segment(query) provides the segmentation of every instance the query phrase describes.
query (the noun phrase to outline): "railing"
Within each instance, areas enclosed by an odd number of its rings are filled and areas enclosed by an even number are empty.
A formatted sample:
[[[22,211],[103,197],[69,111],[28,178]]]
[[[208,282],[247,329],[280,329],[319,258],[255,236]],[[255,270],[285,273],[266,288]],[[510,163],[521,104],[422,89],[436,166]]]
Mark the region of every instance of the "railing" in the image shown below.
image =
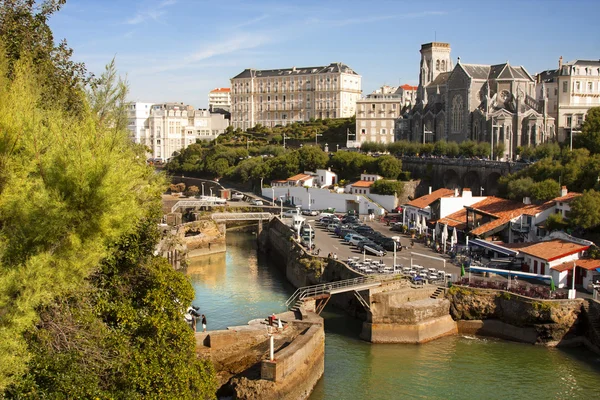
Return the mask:
[[[393,276],[375,276],[371,275],[345,280],[332,282],[310,286],[298,288],[291,297],[287,300],[285,304],[287,308],[288,308],[297,302],[296,301],[301,300],[305,298],[328,294],[333,290],[337,293],[351,291],[363,285],[380,283],[383,281],[395,279],[397,278]]]
[[[218,202],[211,200],[180,200],[172,207],[171,212],[175,212],[179,208],[193,208],[207,206],[214,206],[218,205],[220,206],[224,205],[223,202]]]
[[[261,212],[263,213],[257,212],[259,213],[214,213],[210,216],[213,220],[224,221],[231,221],[252,220],[269,220],[273,218],[273,214],[269,213]]]

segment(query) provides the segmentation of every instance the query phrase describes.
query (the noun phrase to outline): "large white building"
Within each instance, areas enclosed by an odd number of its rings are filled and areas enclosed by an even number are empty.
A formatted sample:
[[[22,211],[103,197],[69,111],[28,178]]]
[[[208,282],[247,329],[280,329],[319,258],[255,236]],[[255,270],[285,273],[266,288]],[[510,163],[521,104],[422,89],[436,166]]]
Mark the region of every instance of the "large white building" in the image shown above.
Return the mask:
[[[198,140],[213,140],[225,131],[230,123],[222,114],[213,114],[204,109],[196,110],[191,106],[180,103],[167,103],[157,104],[132,102],[128,105],[129,115],[129,129],[135,142],[146,145],[150,149],[151,157],[165,160]]]
[[[216,88],[209,92],[209,111],[214,112],[220,110],[230,112],[231,103],[230,88]]]
[[[247,69],[231,79],[232,105],[232,127],[246,130],[258,124],[269,127],[314,119],[351,117],[355,114],[357,101],[361,94],[361,76],[344,63],[333,63],[326,66],[263,70]]]
[[[576,60],[564,63],[562,57],[559,57],[558,69],[543,71],[536,76],[536,95],[538,101],[546,101],[549,114],[556,120],[557,138],[560,142],[570,142],[571,138],[579,132],[587,112],[590,108],[600,106],[600,60]]]

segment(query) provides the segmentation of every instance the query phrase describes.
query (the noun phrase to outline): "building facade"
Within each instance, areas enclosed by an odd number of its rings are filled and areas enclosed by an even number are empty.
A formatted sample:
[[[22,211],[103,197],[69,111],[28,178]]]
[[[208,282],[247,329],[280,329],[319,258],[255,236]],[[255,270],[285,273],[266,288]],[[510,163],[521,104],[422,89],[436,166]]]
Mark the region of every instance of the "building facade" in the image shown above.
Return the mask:
[[[536,76],[536,93],[538,101],[547,101],[550,115],[555,119],[557,128],[557,138],[559,142],[571,141],[572,137],[580,131],[587,112],[590,108],[600,106],[600,60],[580,60],[564,63],[561,56],[559,60],[558,69],[544,71]]]
[[[333,63],[328,66],[264,70],[247,69],[231,79],[232,117],[232,127],[246,130],[258,124],[270,127],[315,119],[351,117],[355,114],[357,101],[361,94],[361,76],[343,63]]]
[[[400,111],[403,104],[403,99],[401,95],[397,93],[397,87],[384,86],[372,93],[365,98],[357,101],[356,109],[356,134],[355,140],[347,140],[347,148],[357,148],[364,142],[389,143],[394,142],[394,131],[395,121],[400,115]]]
[[[231,104],[231,94],[230,96],[231,88],[215,88],[209,92],[209,111],[212,112],[221,111],[230,112]]]
[[[398,133],[401,139],[429,143],[441,140],[460,142],[471,140],[490,143],[494,151],[494,158],[503,159],[513,159],[517,146],[533,146],[548,142],[554,135],[554,119],[547,113],[547,102],[535,100],[535,79],[521,66],[513,66],[508,63],[493,65],[465,64],[458,59],[456,66],[452,67],[449,43],[428,43],[421,47],[421,69],[417,105],[403,115],[403,120],[398,122]]]
[[[130,103],[128,107],[129,113],[129,128],[135,141],[146,146],[150,149],[152,158],[166,160],[198,140],[213,140],[225,131],[230,122],[221,114],[213,114],[204,109],[196,110],[191,106],[180,103],[164,103],[160,104],[142,103]]]

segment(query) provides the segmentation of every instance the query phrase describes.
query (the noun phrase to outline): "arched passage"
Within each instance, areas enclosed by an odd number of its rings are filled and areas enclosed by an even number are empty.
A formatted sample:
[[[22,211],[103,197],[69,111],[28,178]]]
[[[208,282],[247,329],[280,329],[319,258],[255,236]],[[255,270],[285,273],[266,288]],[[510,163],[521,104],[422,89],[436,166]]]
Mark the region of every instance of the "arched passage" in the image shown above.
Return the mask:
[[[485,190],[484,195],[489,196],[496,196],[498,193],[498,181],[501,175],[497,172],[493,172],[489,174],[488,174],[485,180],[484,185]]]
[[[460,179],[458,174],[452,169],[447,169],[443,174],[443,187],[449,189],[455,189],[460,187]]]
[[[482,195],[481,188],[481,181],[479,175],[476,171],[469,171],[463,176],[462,181],[462,188],[470,188],[473,195]]]

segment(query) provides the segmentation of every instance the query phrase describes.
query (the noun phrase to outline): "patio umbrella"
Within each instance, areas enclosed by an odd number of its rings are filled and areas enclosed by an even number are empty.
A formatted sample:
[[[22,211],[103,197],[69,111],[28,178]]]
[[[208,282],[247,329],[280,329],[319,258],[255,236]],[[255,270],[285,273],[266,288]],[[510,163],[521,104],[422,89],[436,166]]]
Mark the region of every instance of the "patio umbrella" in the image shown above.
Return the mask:
[[[464,263],[462,263],[461,266],[460,276],[463,277],[465,274],[465,270]]]
[[[556,289],[553,279],[551,278],[550,286],[550,290],[553,291],[557,290]]]
[[[457,231],[456,226],[453,230],[452,239],[452,244],[453,246],[458,244]]]
[[[448,231],[447,226],[448,225],[444,224],[444,229],[443,227],[442,235],[441,239],[443,244],[444,254],[446,251],[446,243],[448,236]]]

